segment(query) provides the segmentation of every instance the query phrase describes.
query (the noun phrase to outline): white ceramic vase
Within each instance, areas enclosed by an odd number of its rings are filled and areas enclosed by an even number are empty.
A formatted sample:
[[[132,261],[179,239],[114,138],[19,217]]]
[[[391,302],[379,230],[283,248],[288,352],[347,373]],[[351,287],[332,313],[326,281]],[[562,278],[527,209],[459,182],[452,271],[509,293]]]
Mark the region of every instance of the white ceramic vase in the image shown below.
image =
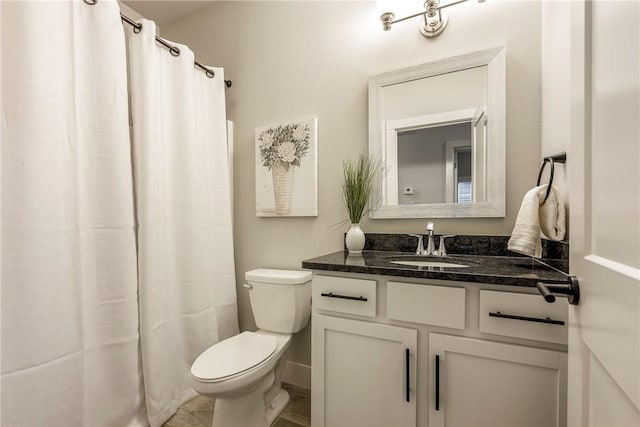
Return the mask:
[[[350,254],[361,254],[363,249],[365,245],[365,235],[359,224],[351,224],[351,225],[346,235],[345,242],[347,248]]]

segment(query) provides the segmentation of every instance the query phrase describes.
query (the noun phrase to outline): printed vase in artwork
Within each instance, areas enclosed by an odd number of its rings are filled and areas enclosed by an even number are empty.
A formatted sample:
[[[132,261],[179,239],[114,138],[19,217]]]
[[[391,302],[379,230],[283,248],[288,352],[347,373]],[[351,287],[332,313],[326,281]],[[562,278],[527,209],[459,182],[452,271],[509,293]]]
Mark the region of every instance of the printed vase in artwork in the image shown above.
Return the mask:
[[[272,165],[272,171],[273,187],[275,203],[275,210],[277,215],[288,215],[291,210],[293,191],[295,168],[291,166],[287,169],[280,163]]]

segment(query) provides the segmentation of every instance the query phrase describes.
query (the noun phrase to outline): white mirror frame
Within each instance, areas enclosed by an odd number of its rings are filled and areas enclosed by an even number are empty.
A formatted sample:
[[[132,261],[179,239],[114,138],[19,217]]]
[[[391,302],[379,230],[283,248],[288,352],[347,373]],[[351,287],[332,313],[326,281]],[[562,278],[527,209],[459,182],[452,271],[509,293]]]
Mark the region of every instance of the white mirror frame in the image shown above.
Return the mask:
[[[386,124],[382,121],[381,89],[386,86],[481,66],[487,66],[487,98],[486,115],[487,119],[486,188],[486,200],[467,204],[445,203],[403,205],[382,205],[386,188],[382,178],[375,183],[370,204],[369,217],[373,219],[396,218],[438,218],[461,217],[505,217],[506,123],[506,54],[504,48],[494,48],[486,50],[376,75],[369,78],[369,153],[384,162],[386,155],[383,141]]]

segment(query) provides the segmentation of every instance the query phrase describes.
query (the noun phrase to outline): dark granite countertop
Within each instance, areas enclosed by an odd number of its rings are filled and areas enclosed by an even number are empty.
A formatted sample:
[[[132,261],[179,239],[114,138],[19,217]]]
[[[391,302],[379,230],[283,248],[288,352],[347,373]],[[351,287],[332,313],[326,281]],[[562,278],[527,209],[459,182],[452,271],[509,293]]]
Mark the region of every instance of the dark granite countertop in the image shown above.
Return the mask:
[[[433,279],[494,284],[515,286],[534,287],[538,281],[549,283],[563,283],[567,281],[567,275],[560,270],[567,271],[566,261],[554,260],[547,261],[518,256],[452,255],[445,258],[438,258],[414,255],[408,252],[382,251],[365,251],[360,255],[348,255],[348,251],[341,251],[302,261],[302,267],[307,269],[342,272],[397,276],[410,278]],[[399,260],[432,260],[469,265],[463,268],[441,267],[423,267],[400,265],[391,262]]]

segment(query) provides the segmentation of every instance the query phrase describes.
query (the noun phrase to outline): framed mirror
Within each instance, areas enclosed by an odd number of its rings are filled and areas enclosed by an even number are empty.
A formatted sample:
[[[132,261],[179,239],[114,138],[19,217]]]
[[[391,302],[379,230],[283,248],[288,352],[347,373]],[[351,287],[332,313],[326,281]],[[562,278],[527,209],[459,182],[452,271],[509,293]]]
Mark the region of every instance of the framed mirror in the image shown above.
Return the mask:
[[[505,217],[506,57],[504,48],[495,48],[372,76],[369,80],[369,153],[382,160],[383,172],[374,189],[369,217],[377,218]]]

